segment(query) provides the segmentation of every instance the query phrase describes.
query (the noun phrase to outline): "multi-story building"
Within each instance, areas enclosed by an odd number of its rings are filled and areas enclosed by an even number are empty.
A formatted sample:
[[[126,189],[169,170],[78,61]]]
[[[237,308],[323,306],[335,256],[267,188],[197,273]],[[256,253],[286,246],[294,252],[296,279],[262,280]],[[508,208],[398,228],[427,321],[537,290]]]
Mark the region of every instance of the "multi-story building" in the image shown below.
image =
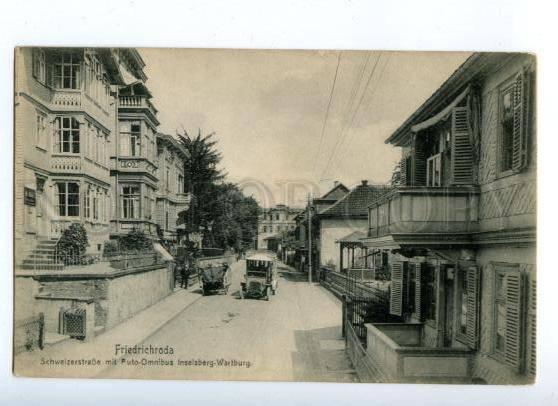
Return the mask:
[[[56,239],[66,227],[74,221],[84,224],[89,236],[89,252],[99,252],[109,233],[110,205],[112,194],[110,186],[110,153],[115,142],[114,130],[117,117],[115,93],[117,87],[124,83],[119,61],[119,55],[132,55],[134,51],[127,49],[120,50],[76,48],[27,48],[16,48],[15,109],[15,229],[16,262],[25,254],[25,249],[34,247],[38,241]]]
[[[159,185],[156,197],[156,220],[161,230],[163,239],[172,243],[177,243],[177,220],[179,217],[179,213],[187,209],[190,202],[190,195],[184,191],[184,161],[188,156],[188,152],[176,139],[169,135],[157,133],[157,161],[159,177]]]
[[[183,163],[186,151],[171,137],[157,134],[157,111],[150,100],[152,96],[145,84],[144,62],[136,49],[40,48],[17,48],[16,53],[15,108],[15,238],[17,263],[28,256],[45,257],[63,231],[73,222],[85,225],[89,243],[88,254],[94,254],[102,252],[104,242],[110,238],[128,233],[132,229],[144,230],[149,236],[157,237],[157,225],[161,226],[167,236],[174,233],[178,212],[187,208],[188,199],[183,193]],[[34,255],[36,246],[45,255]]]
[[[156,198],[160,173],[158,167],[156,127],[160,124],[156,117],[157,111],[151,101],[152,96],[145,84],[147,79],[143,71],[144,63],[137,52],[122,54],[120,59],[123,71],[127,72],[127,84],[118,87],[118,129],[111,151],[111,184],[114,197],[113,202],[113,216],[111,220],[111,237],[127,234],[132,229],[142,230],[148,235],[156,237]]]
[[[363,241],[369,250],[387,251],[391,274],[390,313],[400,319],[400,324],[368,324],[367,353],[386,380],[441,380],[455,382],[476,380],[491,383],[524,383],[533,381],[536,367],[536,150],[534,110],[534,57],[524,54],[477,53],[473,55],[415,112],[388,138],[388,142],[402,149],[400,185],[374,202],[369,209],[369,233]]]
[[[287,205],[279,204],[272,208],[263,209],[259,216],[258,225],[258,234],[257,249],[268,249],[272,250],[276,249],[276,242],[278,237],[283,232],[295,230],[296,226],[295,217],[302,211],[299,209],[289,208]]]

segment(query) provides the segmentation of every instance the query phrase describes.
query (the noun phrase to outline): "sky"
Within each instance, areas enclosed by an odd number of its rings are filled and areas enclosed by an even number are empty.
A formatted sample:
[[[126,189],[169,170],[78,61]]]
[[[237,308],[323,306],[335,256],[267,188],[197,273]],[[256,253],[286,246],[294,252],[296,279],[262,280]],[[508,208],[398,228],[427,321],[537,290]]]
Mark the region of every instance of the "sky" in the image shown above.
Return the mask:
[[[285,204],[295,207],[304,207],[308,194],[318,196],[327,192],[337,180],[352,188],[364,180],[374,183],[387,183],[400,156],[399,148],[384,144],[384,140],[438,88],[443,82],[470,54],[454,52],[318,51],[184,49],[142,48],[140,52],[146,63],[147,85],[151,91],[161,124],[158,130],[173,135],[186,129],[190,135],[215,133],[222,159],[222,168],[228,174],[227,180],[238,183],[246,195],[253,195],[263,207]]]

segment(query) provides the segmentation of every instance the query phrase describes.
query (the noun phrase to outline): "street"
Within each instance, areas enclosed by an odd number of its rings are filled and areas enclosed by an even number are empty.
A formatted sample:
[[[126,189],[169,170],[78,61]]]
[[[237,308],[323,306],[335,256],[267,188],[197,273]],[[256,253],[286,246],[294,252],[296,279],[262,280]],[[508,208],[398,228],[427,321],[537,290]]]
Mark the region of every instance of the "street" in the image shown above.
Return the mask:
[[[344,341],[341,336],[341,305],[329,292],[317,285],[309,285],[304,275],[280,264],[279,269],[280,278],[277,294],[268,301],[252,299],[240,299],[238,293],[244,261],[240,261],[232,265],[232,283],[228,295],[218,294],[202,297],[200,288],[190,293],[201,297],[176,317],[148,338],[141,345],[159,347],[171,346],[174,354],[170,357],[163,355],[128,355],[140,361],[139,366],[132,363],[121,363],[102,372],[101,377],[112,378],[191,379],[314,381],[356,382],[357,378],[344,349]],[[167,359],[173,359],[173,365],[152,365]],[[141,358],[156,361],[147,366],[141,364]]]

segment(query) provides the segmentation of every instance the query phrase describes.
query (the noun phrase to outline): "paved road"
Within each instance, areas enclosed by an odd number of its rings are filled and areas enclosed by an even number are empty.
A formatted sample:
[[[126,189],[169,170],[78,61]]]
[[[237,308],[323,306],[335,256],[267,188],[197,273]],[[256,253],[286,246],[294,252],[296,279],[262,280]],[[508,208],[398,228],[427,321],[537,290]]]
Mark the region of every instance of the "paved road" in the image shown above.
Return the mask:
[[[152,379],[198,379],[314,381],[356,382],[357,378],[345,353],[340,331],[341,319],[340,303],[320,286],[308,284],[300,273],[281,265],[278,293],[269,300],[239,299],[240,278],[245,261],[240,261],[232,266],[232,284],[228,295],[201,296],[201,291],[193,291],[201,297],[179,315],[146,340],[143,345],[168,346],[173,348],[174,355],[131,355],[126,359],[138,361],[141,365],[121,364],[103,372],[102,376],[115,378],[120,377],[132,378],[148,377]],[[148,360],[157,365],[141,366]]]

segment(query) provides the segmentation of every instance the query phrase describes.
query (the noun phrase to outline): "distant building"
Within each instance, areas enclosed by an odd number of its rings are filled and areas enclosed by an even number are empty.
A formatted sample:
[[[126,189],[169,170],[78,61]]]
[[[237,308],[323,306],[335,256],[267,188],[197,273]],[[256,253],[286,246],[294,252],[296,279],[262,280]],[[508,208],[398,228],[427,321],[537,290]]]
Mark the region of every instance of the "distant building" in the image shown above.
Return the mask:
[[[165,134],[157,134],[157,161],[159,176],[159,181],[156,199],[156,220],[162,233],[162,238],[170,243],[177,243],[177,226],[178,214],[189,207],[190,199],[190,195],[184,191],[184,161],[188,156],[188,151],[174,138]]]
[[[282,204],[280,204],[272,208],[263,209],[258,220],[258,233],[257,248],[275,250],[277,247],[277,239],[280,239],[281,233],[288,231],[294,231],[296,227],[295,217],[303,210],[299,209],[294,209]]]

